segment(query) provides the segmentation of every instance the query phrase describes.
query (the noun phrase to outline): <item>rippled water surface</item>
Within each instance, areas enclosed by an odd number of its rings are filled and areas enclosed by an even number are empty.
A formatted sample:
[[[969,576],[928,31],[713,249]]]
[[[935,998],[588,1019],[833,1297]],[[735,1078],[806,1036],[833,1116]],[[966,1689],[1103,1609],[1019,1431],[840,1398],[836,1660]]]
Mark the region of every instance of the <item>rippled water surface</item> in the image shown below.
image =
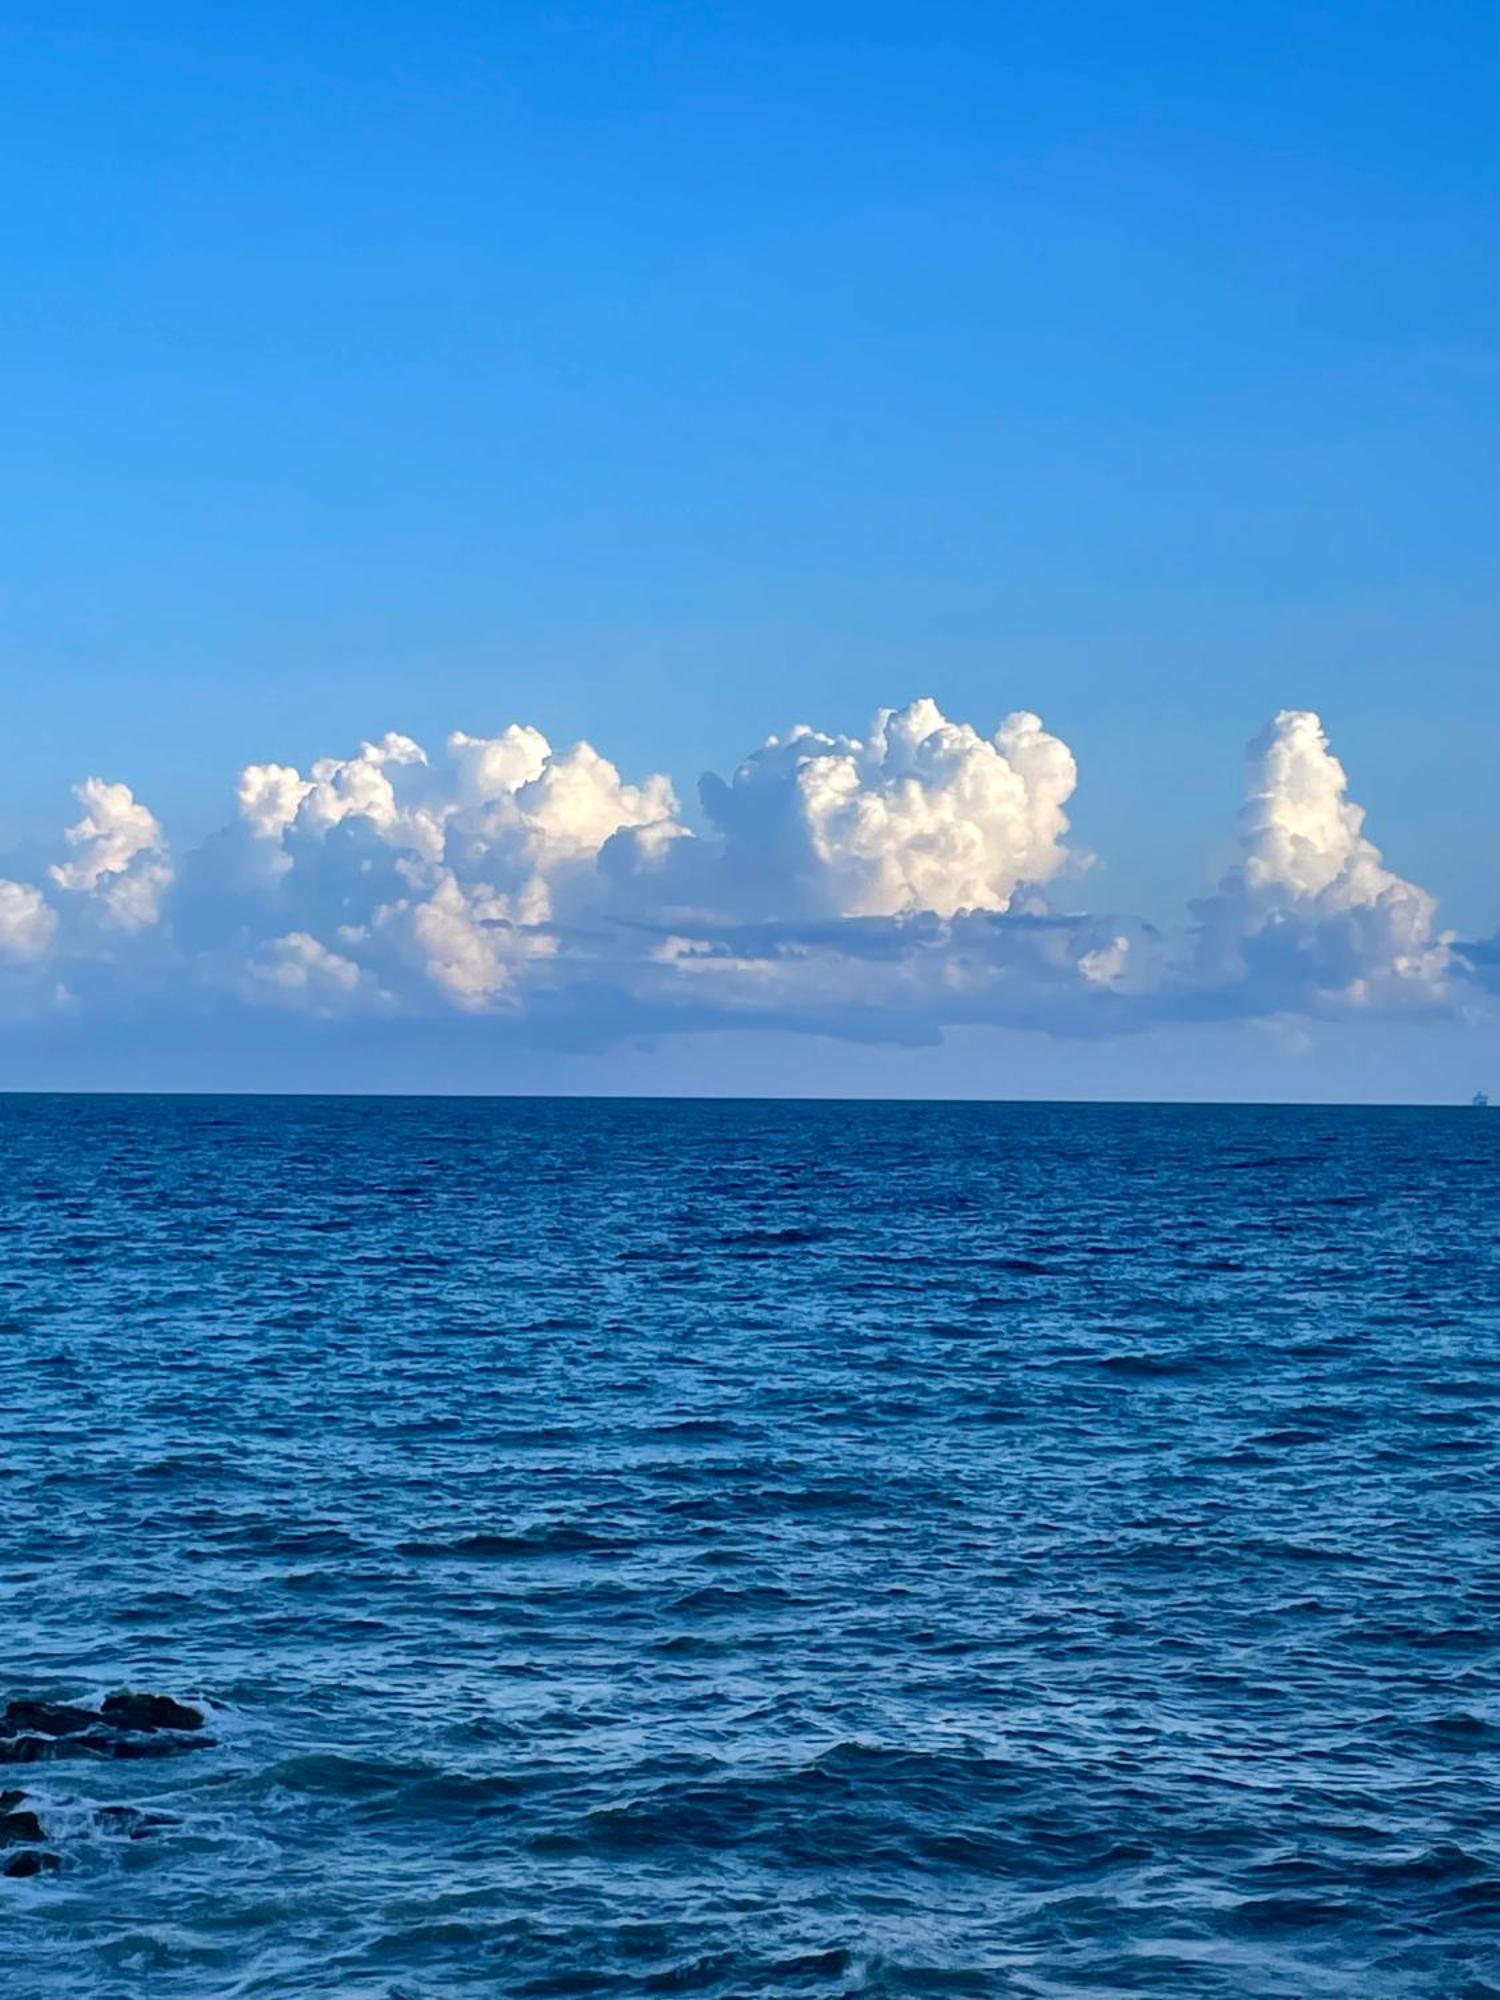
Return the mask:
[[[250,1996],[1034,1994],[1493,1995],[1500,1993],[1499,1115],[1471,1112],[513,1102],[17,1099],[0,1100],[1,1698],[151,1689],[205,1703],[215,1743],[168,1758],[60,1757],[0,1771],[38,1814],[60,1873],[0,1883],[5,1990],[32,1996]]]

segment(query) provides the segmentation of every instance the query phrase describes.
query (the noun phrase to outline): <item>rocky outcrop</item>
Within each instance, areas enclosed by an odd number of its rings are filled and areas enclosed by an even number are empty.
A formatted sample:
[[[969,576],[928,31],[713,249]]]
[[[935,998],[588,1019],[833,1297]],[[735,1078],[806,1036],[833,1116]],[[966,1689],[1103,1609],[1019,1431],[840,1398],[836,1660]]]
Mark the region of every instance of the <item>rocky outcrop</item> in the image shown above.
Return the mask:
[[[124,1805],[107,1805],[97,1809],[92,1817],[99,1829],[114,1836],[137,1840],[144,1839],[181,1823],[175,1815]]]
[[[106,1721],[119,1728],[147,1732],[169,1731],[194,1732],[203,1730],[206,1718],[203,1711],[164,1695],[122,1690],[107,1697],[101,1705],[100,1713]]]
[[[25,1734],[56,1738],[81,1732],[100,1722],[102,1714],[86,1708],[43,1700],[17,1699],[9,1702],[0,1718],[0,1736]]]
[[[20,1843],[41,1841],[45,1837],[41,1826],[34,1811],[16,1806],[0,1814],[0,1847],[9,1847]],[[6,1796],[26,1796],[22,1794]]]
[[[27,1795],[22,1791],[8,1790],[0,1793],[0,1850],[4,1850],[0,1865],[0,1877],[22,1878],[56,1871],[60,1865],[58,1855],[32,1844],[46,1840],[45,1832],[35,1812],[22,1804]]]
[[[109,1695],[96,1707],[26,1696],[10,1700],[0,1712],[0,1765],[37,1764],[67,1757],[137,1758],[166,1756],[212,1746],[214,1738],[205,1732],[206,1714],[202,1709],[163,1694],[124,1689]],[[47,1832],[25,1789],[0,1789],[0,1878],[17,1879],[53,1874],[62,1867],[61,1857],[46,1846]],[[138,1841],[179,1823],[172,1815],[129,1805],[105,1805],[94,1810],[93,1821],[100,1834]]]
[[[166,1756],[210,1746],[214,1738],[204,1733],[205,1712],[165,1695],[123,1689],[106,1697],[98,1709],[41,1699],[12,1699],[0,1715],[0,1765],[35,1764],[72,1756],[135,1758]]]
[[[9,1855],[0,1871],[6,1878],[22,1878],[58,1872],[61,1865],[60,1856],[48,1850],[26,1849]]]
[[[0,1878],[23,1878],[58,1872],[62,1865],[60,1856],[42,1844],[48,1839],[47,1831],[24,1789],[0,1789]],[[95,1831],[112,1838],[139,1841],[181,1824],[175,1815],[127,1804],[97,1806],[90,1817]],[[92,1728],[92,1720],[82,1727]],[[0,1992],[7,1990],[0,1982]]]

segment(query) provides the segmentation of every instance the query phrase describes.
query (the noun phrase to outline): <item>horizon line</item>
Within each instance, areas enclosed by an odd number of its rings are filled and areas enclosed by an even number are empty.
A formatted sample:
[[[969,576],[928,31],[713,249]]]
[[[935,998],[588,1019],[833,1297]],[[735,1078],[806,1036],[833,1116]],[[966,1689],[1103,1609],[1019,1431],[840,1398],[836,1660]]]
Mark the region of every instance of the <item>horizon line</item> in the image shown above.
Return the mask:
[[[81,1099],[218,1101],[222,1100],[335,1102],[444,1103],[779,1105],[858,1105],[928,1107],[980,1106],[1051,1109],[1411,1110],[1471,1111],[1491,1108],[1487,1099],[1478,1103],[1472,1098],[1414,1099],[1299,1099],[1187,1097],[1173,1098],[876,1095],[872,1093],[722,1093],[686,1092],[510,1091],[250,1089],[232,1086],[216,1089],[157,1088],[111,1089],[85,1087],[71,1088],[0,1087],[0,1100]]]

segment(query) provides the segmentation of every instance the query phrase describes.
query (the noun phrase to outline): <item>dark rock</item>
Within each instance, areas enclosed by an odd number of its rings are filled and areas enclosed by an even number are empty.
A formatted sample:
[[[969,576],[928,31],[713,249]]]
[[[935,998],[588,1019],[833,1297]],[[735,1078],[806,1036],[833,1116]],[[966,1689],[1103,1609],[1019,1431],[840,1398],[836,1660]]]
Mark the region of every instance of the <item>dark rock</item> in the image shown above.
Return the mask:
[[[122,1691],[109,1695],[102,1705],[102,1716],[117,1727],[148,1732],[165,1730],[180,1731],[197,1731],[203,1728],[205,1720],[203,1712],[167,1696],[129,1691]]]
[[[54,1853],[45,1850],[25,1849],[11,1856],[6,1860],[3,1870],[4,1876],[11,1878],[33,1877],[45,1873],[57,1873],[61,1867],[60,1858]]]
[[[24,1790],[18,1789],[0,1790],[0,1814],[7,1814],[27,1796]]]
[[[0,1765],[48,1762],[70,1757],[114,1758],[132,1760],[171,1756],[213,1746],[212,1736],[184,1731],[133,1732],[101,1724],[97,1729],[56,1739],[37,1736],[0,1737]]]
[[[216,1739],[206,1734],[174,1730],[154,1734],[113,1733],[98,1739],[87,1737],[67,1740],[86,1750],[87,1754],[133,1760],[169,1757],[215,1746]]]
[[[32,1736],[0,1737],[0,1764],[27,1764],[45,1761],[60,1753],[58,1740]]]
[[[22,1809],[9,1811],[0,1815],[0,1846],[9,1846],[24,1842],[39,1841],[46,1837],[34,1812]]]
[[[206,1717],[201,1710],[164,1695],[122,1689],[108,1696],[98,1711],[76,1705],[24,1698],[11,1700],[0,1715],[0,1766],[37,1763],[69,1756],[136,1758],[161,1756],[209,1746],[212,1739],[200,1734]]]
[[[176,1816],[125,1805],[113,1805],[99,1808],[95,1816],[97,1824],[103,1831],[135,1840],[147,1838],[157,1832],[179,1825],[180,1821]]]
[[[9,1702],[0,1718],[0,1735],[38,1735],[54,1738],[77,1734],[96,1726],[102,1720],[99,1712],[74,1705],[41,1700],[17,1699]]]

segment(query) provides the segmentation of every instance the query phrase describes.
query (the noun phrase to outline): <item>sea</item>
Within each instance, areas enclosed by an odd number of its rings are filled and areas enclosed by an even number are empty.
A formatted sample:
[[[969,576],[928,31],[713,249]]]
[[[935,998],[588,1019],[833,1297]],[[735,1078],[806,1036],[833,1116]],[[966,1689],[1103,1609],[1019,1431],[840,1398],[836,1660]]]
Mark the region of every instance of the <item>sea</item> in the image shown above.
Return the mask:
[[[871,1103],[13,1096],[0,1101],[0,1706],[150,1692],[197,1708],[202,1728],[32,1734],[0,1721],[0,1768],[16,1853],[54,1856],[0,1882],[0,1988],[22,2000],[439,2000],[439,1996],[844,1995],[1500,1996],[1500,1116],[1469,1110]]]

